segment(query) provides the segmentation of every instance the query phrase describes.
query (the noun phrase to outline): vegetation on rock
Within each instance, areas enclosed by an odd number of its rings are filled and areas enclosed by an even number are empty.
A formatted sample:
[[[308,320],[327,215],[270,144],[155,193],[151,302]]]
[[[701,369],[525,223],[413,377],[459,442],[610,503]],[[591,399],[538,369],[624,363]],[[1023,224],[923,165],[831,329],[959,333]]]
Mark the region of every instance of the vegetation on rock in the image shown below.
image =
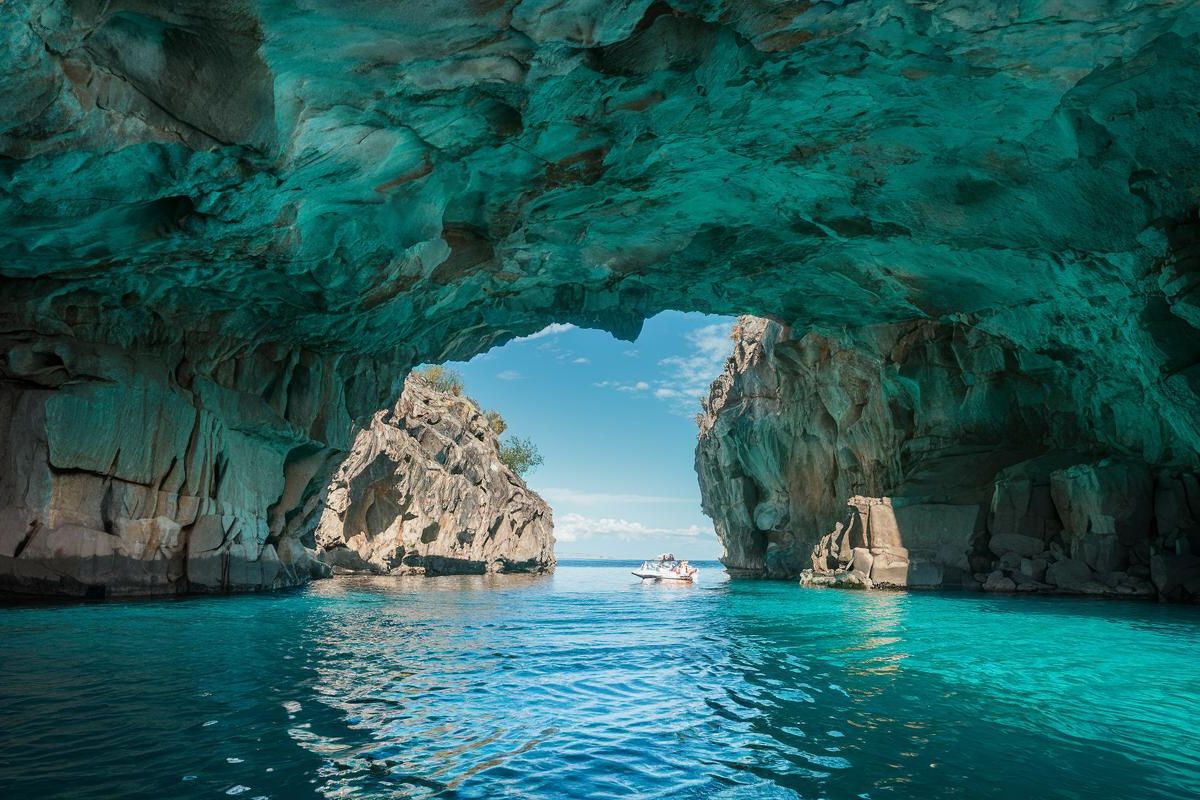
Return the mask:
[[[500,447],[500,460],[522,479],[531,471],[543,463],[543,458],[535,444],[529,438],[517,437],[511,437]]]
[[[493,432],[497,435],[501,435],[507,430],[508,425],[499,411],[492,410],[484,412],[484,416]]]
[[[462,397],[464,389],[464,383],[461,374],[455,370],[439,365],[431,365],[417,372],[436,391]]]

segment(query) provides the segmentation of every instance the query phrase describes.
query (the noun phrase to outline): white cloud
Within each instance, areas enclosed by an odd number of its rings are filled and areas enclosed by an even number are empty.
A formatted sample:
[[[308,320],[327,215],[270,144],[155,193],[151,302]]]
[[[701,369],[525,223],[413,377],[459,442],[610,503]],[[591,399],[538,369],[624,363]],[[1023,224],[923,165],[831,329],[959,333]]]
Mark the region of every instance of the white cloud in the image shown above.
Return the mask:
[[[613,536],[626,541],[647,538],[668,537],[691,538],[714,535],[712,529],[693,525],[682,528],[665,528],[648,526],[642,523],[621,518],[593,518],[573,513],[564,515],[556,521],[554,535],[560,541],[572,542],[599,536]]]
[[[517,343],[530,341],[553,335],[560,334],[575,329],[577,326],[567,323],[553,323],[534,333],[527,336],[515,338],[512,341]]]
[[[590,359],[585,357],[579,357],[574,359],[572,363],[577,364],[587,364],[591,363]]]
[[[623,351],[624,356],[632,358],[636,358],[640,356],[639,350],[635,349],[628,349]]]
[[[689,332],[686,336],[690,349],[687,354],[662,359],[658,364],[666,369],[664,378],[656,382],[658,387],[654,395],[661,399],[672,401],[672,411],[689,416],[697,410],[697,401],[706,396],[710,384],[721,372],[732,350],[731,332],[733,325],[732,321],[707,325]]]
[[[630,493],[614,493],[588,492],[562,487],[551,487],[538,490],[538,493],[553,503],[555,502],[581,504],[606,504],[610,503],[643,504],[686,503],[694,502],[691,498],[645,495]]]
[[[598,388],[609,388],[628,393],[641,393],[653,390],[653,396],[668,403],[672,413],[689,417],[699,410],[699,401],[707,395],[711,383],[722,371],[732,349],[731,333],[734,321],[707,324],[686,333],[687,350],[683,354],[662,359],[657,363],[663,370],[662,376],[650,382],[646,381],[629,382],[608,380],[593,384]],[[625,355],[638,356],[638,350],[626,350]]]
[[[496,377],[502,380],[509,381],[517,380],[521,378],[521,374],[514,370],[505,370],[499,373],[498,373]]]

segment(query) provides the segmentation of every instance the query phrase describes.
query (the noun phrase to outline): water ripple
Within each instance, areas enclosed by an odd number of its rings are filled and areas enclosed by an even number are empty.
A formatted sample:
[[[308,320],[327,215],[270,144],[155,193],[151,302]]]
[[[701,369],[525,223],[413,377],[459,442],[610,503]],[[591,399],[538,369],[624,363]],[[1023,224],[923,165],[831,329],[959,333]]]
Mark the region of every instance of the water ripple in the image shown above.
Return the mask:
[[[1200,794],[1200,747],[1191,729],[1200,687],[1200,611],[1143,604],[803,590],[782,584],[712,582],[684,591],[635,584],[621,568],[564,566],[554,578],[338,579],[293,594],[204,600],[4,609],[0,616],[0,783],[12,797],[467,798],[780,798],[1188,796]]]

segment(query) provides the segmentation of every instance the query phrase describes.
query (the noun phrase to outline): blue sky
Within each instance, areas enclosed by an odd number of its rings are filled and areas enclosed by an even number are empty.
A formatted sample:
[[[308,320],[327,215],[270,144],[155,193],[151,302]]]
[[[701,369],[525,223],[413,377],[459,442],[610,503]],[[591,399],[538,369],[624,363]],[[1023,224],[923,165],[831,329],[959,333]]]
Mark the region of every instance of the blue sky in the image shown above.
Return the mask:
[[[508,434],[532,438],[544,457],[544,464],[525,478],[554,508],[558,558],[581,557],[645,558],[667,551],[692,559],[715,559],[721,552],[709,519],[702,513],[693,462],[696,428],[693,418],[712,379],[720,372],[733,346],[729,336],[734,318],[665,312],[647,321],[636,343],[622,342],[604,332],[558,324],[451,367],[463,374],[467,392],[486,409],[498,409],[509,423]]]

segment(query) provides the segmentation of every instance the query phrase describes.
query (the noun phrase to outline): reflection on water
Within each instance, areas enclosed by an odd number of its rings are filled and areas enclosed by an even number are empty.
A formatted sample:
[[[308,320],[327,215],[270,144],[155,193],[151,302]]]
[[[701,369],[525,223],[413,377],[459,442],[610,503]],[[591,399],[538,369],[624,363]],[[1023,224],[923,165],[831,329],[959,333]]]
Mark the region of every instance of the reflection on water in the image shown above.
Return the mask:
[[[529,798],[624,797],[1181,797],[1200,791],[1200,747],[1191,729],[1197,693],[1200,610],[1134,603],[806,590],[787,584],[729,583],[710,565],[698,585],[640,584],[624,566],[565,565],[553,577],[351,578],[320,582],[303,592],[261,597],[8,609],[0,612],[0,784],[14,797]]]

